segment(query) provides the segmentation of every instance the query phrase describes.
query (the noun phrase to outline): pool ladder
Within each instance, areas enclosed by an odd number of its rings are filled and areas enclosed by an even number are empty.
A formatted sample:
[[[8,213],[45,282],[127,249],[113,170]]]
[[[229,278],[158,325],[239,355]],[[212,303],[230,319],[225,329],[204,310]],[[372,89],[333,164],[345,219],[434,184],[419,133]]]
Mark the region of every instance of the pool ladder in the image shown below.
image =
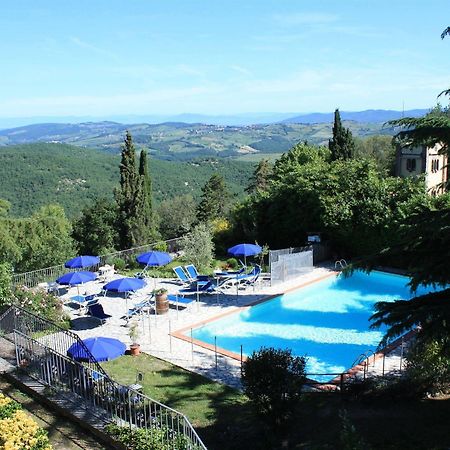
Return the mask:
[[[348,266],[348,265],[345,259],[339,259],[341,260],[337,260],[334,265],[334,268],[337,269],[343,270],[344,268]]]

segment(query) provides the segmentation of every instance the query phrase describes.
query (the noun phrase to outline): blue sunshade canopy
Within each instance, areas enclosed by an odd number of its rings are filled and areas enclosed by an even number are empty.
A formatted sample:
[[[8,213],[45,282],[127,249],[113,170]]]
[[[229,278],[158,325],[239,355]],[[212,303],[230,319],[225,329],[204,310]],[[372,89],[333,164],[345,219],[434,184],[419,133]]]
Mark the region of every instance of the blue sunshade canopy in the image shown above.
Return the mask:
[[[92,281],[96,279],[96,274],[92,272],[84,271],[74,272],[67,273],[60,277],[56,280],[58,284],[65,285],[76,285],[81,284]]]
[[[244,243],[240,244],[238,244],[228,249],[228,253],[233,255],[236,256],[252,256],[261,253],[262,249],[259,245]]]
[[[135,291],[144,287],[146,283],[144,280],[136,278],[120,278],[107,283],[103,288],[104,290],[118,292],[126,292]]]
[[[99,264],[100,260],[100,258],[96,256],[84,255],[82,256],[78,256],[66,262],[65,265],[66,268],[81,268],[95,266],[93,265]]]
[[[138,255],[136,259],[140,264],[144,264],[148,266],[162,266],[167,264],[172,261],[172,257],[168,253],[156,251],[149,252]]]
[[[102,337],[96,337],[83,340],[84,345],[86,346],[90,353],[90,355],[81,343],[77,342],[70,346],[67,352],[68,356],[77,361],[94,362],[93,357],[94,357],[96,361],[107,361],[118,357],[124,354],[126,350],[126,345],[117,339]]]

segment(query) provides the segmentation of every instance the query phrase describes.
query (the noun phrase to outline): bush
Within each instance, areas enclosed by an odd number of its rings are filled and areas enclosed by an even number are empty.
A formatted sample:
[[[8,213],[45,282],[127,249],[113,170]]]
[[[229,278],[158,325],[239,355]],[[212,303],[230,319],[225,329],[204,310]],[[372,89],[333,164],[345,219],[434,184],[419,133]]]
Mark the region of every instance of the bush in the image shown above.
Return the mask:
[[[415,385],[417,393],[422,395],[426,393],[433,394],[449,392],[450,388],[450,338],[442,338],[444,339],[427,342],[423,342],[416,340],[410,348],[406,356],[407,361],[406,366],[405,376],[411,380],[411,384]]]
[[[36,422],[23,411],[21,405],[10,398],[0,394],[0,444],[2,449],[12,449],[47,450],[53,449],[48,440],[47,432],[38,426]]]
[[[113,264],[116,270],[120,271],[125,270],[126,266],[126,263],[124,259],[120,258],[117,257],[112,260],[112,264]]]
[[[239,268],[239,264],[236,258],[228,258],[226,262],[227,266],[233,270],[237,270]]]
[[[339,415],[341,420],[342,426],[340,433],[340,442],[342,450],[369,450],[368,446],[362,439],[349,419],[346,411],[342,410]]]
[[[186,437],[173,431],[168,428],[163,426],[159,428],[155,427],[150,430],[139,428],[132,428],[119,426],[115,424],[110,424],[106,426],[106,432],[114,439],[125,445],[128,449],[135,450],[183,450],[188,449],[197,450]],[[169,436],[171,440],[167,443]]]
[[[289,349],[284,350],[264,347],[254,353],[243,363],[242,381],[245,393],[249,398],[262,418],[276,427],[291,416],[300,399],[302,388],[306,378],[305,371],[306,359],[302,357],[295,357]]]
[[[183,237],[181,241],[181,247],[184,252],[184,259],[189,262],[195,264],[200,271],[205,272],[209,270],[213,258],[214,248],[211,231],[207,225],[201,223],[195,227],[192,231]]]
[[[65,327],[68,322],[68,318],[64,313],[61,301],[52,294],[37,290],[34,290],[23,286],[16,288],[13,294],[12,299],[14,303],[39,316],[47,319],[61,326]]]
[[[8,263],[0,263],[0,306],[11,303],[11,297],[12,291],[11,293],[12,279],[12,266]]]

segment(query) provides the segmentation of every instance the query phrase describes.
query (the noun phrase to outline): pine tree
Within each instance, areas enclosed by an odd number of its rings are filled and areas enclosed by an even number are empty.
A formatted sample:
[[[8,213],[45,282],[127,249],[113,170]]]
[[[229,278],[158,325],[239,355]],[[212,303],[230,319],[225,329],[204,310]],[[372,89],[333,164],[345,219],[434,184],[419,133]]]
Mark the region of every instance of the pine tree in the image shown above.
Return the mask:
[[[229,196],[225,182],[222,176],[214,173],[202,188],[202,193],[201,200],[197,208],[197,220],[200,222],[207,222],[225,216],[228,204]]]
[[[352,134],[350,130],[342,126],[339,110],[340,109],[336,109],[334,117],[333,136],[331,140],[329,140],[329,148],[331,152],[331,159],[334,160],[342,159],[343,160],[351,159],[353,157],[355,149],[355,145]]]

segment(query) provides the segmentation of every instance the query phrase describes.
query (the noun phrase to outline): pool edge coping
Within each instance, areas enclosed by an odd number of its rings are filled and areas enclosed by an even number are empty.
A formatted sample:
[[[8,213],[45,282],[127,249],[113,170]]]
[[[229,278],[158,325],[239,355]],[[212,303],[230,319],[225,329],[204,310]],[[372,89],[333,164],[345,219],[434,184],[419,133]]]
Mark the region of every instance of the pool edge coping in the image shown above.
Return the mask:
[[[188,336],[184,333],[222,318],[248,309],[256,305],[272,300],[272,299],[290,292],[324,280],[340,273],[336,271],[331,271],[331,272],[314,279],[289,288],[281,293],[271,294],[249,303],[243,306],[233,308],[232,310],[219,314],[207,319],[179,329],[170,333],[171,336],[214,352],[223,356],[227,356],[239,362],[247,360],[247,357],[225,349]]]

